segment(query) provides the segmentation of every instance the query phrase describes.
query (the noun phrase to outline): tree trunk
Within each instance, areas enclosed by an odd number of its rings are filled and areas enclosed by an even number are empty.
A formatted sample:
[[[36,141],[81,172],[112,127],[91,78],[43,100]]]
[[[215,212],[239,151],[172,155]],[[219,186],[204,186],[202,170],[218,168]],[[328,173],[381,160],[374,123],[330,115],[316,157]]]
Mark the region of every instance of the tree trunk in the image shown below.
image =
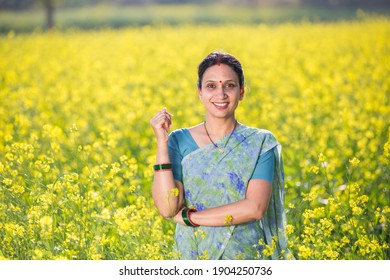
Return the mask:
[[[46,13],[46,29],[50,30],[51,29],[54,27],[54,5],[53,0],[44,0],[44,5]]]

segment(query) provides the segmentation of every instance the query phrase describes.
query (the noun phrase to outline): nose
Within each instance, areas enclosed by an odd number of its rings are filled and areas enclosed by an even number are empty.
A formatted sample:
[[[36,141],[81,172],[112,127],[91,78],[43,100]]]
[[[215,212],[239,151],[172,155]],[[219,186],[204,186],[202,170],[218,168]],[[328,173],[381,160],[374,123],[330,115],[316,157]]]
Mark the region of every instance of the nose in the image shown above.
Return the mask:
[[[217,97],[219,97],[223,98],[227,96],[225,92],[225,87],[222,85],[219,86],[221,87],[218,87],[216,94]]]

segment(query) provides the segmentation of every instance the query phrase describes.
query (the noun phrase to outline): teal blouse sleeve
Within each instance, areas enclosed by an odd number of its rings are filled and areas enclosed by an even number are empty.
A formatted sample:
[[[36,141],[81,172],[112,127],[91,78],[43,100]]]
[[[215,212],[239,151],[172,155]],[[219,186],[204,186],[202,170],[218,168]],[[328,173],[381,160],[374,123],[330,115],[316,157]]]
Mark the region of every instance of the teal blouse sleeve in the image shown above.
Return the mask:
[[[260,155],[257,162],[254,172],[251,178],[252,179],[261,179],[269,181],[271,183],[273,182],[275,163],[275,156],[273,150],[273,149],[270,150]]]
[[[179,131],[175,132],[172,132],[169,137],[168,144],[168,152],[170,160],[172,164],[172,170],[174,179],[183,183],[181,162],[183,158],[183,154],[180,152],[179,145],[179,141],[178,137],[180,133]]]
[[[182,161],[185,156],[199,148],[195,142],[187,129],[178,129],[171,132],[169,136],[168,145],[168,151],[170,160],[172,164],[172,168],[173,174],[174,179],[183,182],[182,173]]]

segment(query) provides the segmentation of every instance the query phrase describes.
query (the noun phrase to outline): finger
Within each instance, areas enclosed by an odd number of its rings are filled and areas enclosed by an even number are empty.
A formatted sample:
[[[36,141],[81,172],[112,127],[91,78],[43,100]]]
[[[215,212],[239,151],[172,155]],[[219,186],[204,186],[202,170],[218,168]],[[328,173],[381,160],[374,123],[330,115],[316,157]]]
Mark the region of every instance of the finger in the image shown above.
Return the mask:
[[[165,115],[159,115],[161,116],[157,116],[153,122],[152,120],[152,125],[156,128],[162,127],[163,128],[166,130],[167,128],[168,130],[172,122],[170,118],[171,117],[169,117]]]
[[[152,120],[160,120],[167,115],[162,109],[161,111],[159,111],[153,116]]]
[[[171,117],[173,115],[166,111],[166,110],[165,106],[163,109],[157,112],[153,118],[152,117],[151,123],[153,127],[158,128],[158,127],[163,128],[166,130],[168,130],[172,123]]]
[[[172,122],[171,115],[170,115],[166,113],[164,114],[159,115],[159,118],[157,119],[162,120],[169,122],[170,123]]]
[[[157,120],[162,121],[167,121],[171,122],[171,117],[168,115],[161,115],[157,117]]]
[[[173,116],[173,114],[172,114],[169,112],[168,112],[166,107],[162,107],[164,108],[161,110],[161,112],[169,115],[169,116]]]
[[[168,128],[171,126],[172,122],[170,118],[168,118],[167,121]]]
[[[170,129],[171,123],[169,122],[165,122],[164,125],[165,130],[168,131]]]
[[[164,124],[165,120],[166,121],[164,117],[162,116],[156,116],[156,117],[152,119],[150,123],[151,123],[152,127],[154,127],[156,129],[161,128]]]
[[[170,126],[172,122],[170,118],[166,117],[165,116],[164,123],[169,127]]]

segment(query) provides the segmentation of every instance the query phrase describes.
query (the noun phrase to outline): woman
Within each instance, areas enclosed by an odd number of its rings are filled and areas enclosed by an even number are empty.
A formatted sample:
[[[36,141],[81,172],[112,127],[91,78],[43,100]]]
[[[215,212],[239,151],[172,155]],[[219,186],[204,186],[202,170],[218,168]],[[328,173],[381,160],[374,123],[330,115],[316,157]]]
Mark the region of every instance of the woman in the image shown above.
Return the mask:
[[[243,70],[239,61],[231,55],[223,52],[212,52],[200,64],[198,70],[198,91],[199,97],[205,108],[205,121],[193,127],[175,130],[170,135],[168,132],[172,122],[172,115],[164,108],[152,118],[151,123],[157,142],[155,173],[152,190],[153,199],[160,213],[166,218],[172,218],[177,223],[175,235],[175,248],[180,259],[283,259],[292,257],[288,250],[284,229],[286,222],[283,205],[284,192],[283,170],[280,145],[269,131],[249,127],[238,122],[235,115],[235,110],[244,96],[244,79]]]

